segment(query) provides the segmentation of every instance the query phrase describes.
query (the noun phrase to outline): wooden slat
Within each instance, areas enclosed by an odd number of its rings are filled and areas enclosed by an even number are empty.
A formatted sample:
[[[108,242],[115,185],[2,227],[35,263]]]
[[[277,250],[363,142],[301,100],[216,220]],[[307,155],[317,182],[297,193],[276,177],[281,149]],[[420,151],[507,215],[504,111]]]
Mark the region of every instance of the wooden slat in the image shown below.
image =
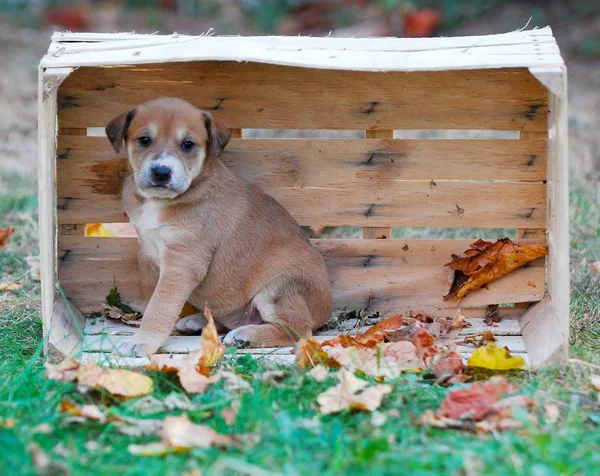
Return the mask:
[[[283,186],[264,190],[280,202],[301,225],[320,224],[330,226],[364,226],[383,227],[394,226],[417,227],[540,228],[545,226],[546,186],[540,183],[480,182],[438,182],[434,185],[428,182],[404,182],[389,186],[371,186],[357,179],[358,187],[354,189],[329,187],[317,189],[313,187],[300,188]],[[114,185],[104,182],[90,187],[111,188],[111,195],[98,194],[88,187],[73,191],[67,196],[63,195],[58,197],[58,218],[60,224],[102,223],[122,223],[128,221],[120,200],[114,193]]]
[[[213,111],[229,128],[342,129],[463,129],[547,130],[547,101],[544,87],[525,69],[479,70],[427,72],[371,72],[326,70],[248,63],[206,61],[202,62],[173,63],[122,68],[80,68],[68,77],[59,90],[59,127],[103,127],[116,115],[150,99],[162,96],[180,97],[201,108]]]
[[[444,180],[542,180],[545,166],[544,143],[533,141],[523,146],[523,141],[451,140],[396,140],[378,139],[356,140],[303,140],[297,139],[265,140],[233,139],[223,159],[235,172],[256,183],[282,203],[302,225],[323,224],[327,225],[384,226],[512,227],[543,228],[545,224],[545,200],[546,186],[541,183],[513,183],[457,182]],[[127,222],[119,196],[128,166],[123,154],[115,156],[106,138],[60,136],[58,152],[58,215],[60,224],[77,224],[95,222]],[[539,156],[532,166],[528,165],[532,154]]]
[[[496,327],[490,327],[484,324],[484,318],[473,318],[469,317],[467,320],[472,326],[462,329],[461,336],[468,336],[487,331],[491,331],[497,336],[517,336],[521,335],[521,331],[518,319],[505,317],[500,321]],[[121,322],[108,319],[102,317],[88,319],[85,326],[85,335],[93,336],[106,335],[132,335],[136,329]],[[341,323],[340,329],[325,331],[318,331],[316,335],[325,336],[329,338],[337,335],[341,332],[346,332],[351,335],[366,331],[370,326],[357,327],[357,319],[350,319]],[[478,311],[466,308],[462,310],[469,316]],[[513,308],[500,308],[504,311]]]
[[[424,308],[452,308],[457,306],[456,300],[444,301],[442,297],[447,288],[448,270],[443,265],[450,260],[451,254],[459,254],[469,247],[470,240],[313,240],[314,246],[323,254],[332,284],[335,312],[366,307],[388,313],[420,311]],[[59,274],[59,278],[68,295],[81,310],[86,313],[100,310],[108,290],[116,283],[125,298],[130,301],[138,298],[137,251],[137,240],[130,238],[63,237]],[[518,270],[463,299],[462,305],[466,307],[541,300],[545,290],[545,270],[543,260],[539,260],[526,267]]]
[[[186,354],[200,348],[200,340],[199,336],[170,336],[165,344],[161,349],[161,353]],[[110,352],[114,350],[118,342],[124,338],[124,336],[118,335],[85,335],[83,347],[87,352]],[[525,353],[525,348],[522,336],[498,336],[495,344],[501,347],[508,347],[511,352],[518,353]],[[289,355],[294,353],[294,347],[280,347],[278,348],[260,348],[248,349],[243,353],[248,353],[256,355],[264,354],[281,355]],[[459,345],[459,351],[463,353],[472,353],[476,348],[472,345]],[[316,340],[322,342],[331,339],[333,336],[315,336]]]

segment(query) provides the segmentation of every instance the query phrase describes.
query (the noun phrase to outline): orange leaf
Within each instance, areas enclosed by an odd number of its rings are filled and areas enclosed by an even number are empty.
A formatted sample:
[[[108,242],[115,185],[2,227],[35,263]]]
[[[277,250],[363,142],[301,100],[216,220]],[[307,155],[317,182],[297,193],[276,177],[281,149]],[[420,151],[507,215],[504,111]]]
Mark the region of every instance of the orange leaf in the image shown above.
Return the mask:
[[[460,419],[468,418],[478,421],[482,419],[492,410],[494,405],[506,394],[515,392],[519,387],[509,384],[502,376],[496,376],[487,381],[474,383],[471,387],[455,390],[448,393],[445,398],[437,413],[443,417],[457,420]]]
[[[15,230],[14,228],[0,228],[0,247],[4,246],[7,242],[8,238]]]
[[[298,340],[295,351],[297,366],[302,369],[311,368],[319,364],[322,364],[329,367],[339,367],[339,363],[333,359],[331,359],[327,353],[323,349],[320,343],[312,338]]]
[[[213,317],[208,307],[205,307],[204,314],[208,322],[203,328],[201,336],[201,349],[202,353],[197,363],[197,366],[200,372],[207,368],[218,361],[225,353],[225,349],[218,335]]]
[[[454,282],[449,293],[445,298],[451,297],[459,300],[468,294],[500,278],[534,260],[547,255],[548,251],[546,246],[534,244],[530,245],[517,245],[508,238],[504,238],[493,244],[479,240],[471,245],[471,249],[465,252],[465,257],[459,257],[453,254],[453,261],[444,265],[456,271]]]
[[[177,372],[182,387],[189,393],[200,394],[205,393],[209,387],[220,379],[219,375],[210,376],[200,372],[197,368],[197,363],[200,358],[203,351],[200,350],[180,359],[173,359],[170,355],[158,354],[150,356],[150,363],[145,367],[149,370],[154,370],[168,372]],[[202,369],[207,372],[207,368]]]
[[[403,324],[403,316],[400,314],[396,314],[376,324],[361,335],[357,336],[357,340],[364,345],[370,341],[383,342],[387,333],[397,331]]]
[[[411,341],[415,347],[417,356],[425,362],[427,362],[438,352],[435,348],[435,340],[429,333],[425,328],[419,328]]]
[[[78,368],[77,377],[78,383],[95,389],[103,389],[113,395],[124,398],[131,398],[146,395],[152,391],[153,385],[152,379],[145,375],[124,369],[120,369],[104,368],[94,363],[87,363]]]

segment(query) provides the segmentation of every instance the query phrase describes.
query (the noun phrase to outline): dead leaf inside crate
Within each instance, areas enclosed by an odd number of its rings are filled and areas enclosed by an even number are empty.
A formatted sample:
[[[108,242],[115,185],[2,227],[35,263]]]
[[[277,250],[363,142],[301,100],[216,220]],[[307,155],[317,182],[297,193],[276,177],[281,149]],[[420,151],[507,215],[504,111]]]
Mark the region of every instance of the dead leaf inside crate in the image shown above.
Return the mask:
[[[471,245],[470,249],[465,251],[464,256],[460,257],[456,255],[452,255],[452,261],[444,265],[450,268],[453,274],[452,285],[445,299],[453,298],[459,300],[471,293],[525,265],[530,262],[547,255],[548,251],[546,246],[537,244],[517,245],[507,238],[498,240],[494,243],[478,240]]]

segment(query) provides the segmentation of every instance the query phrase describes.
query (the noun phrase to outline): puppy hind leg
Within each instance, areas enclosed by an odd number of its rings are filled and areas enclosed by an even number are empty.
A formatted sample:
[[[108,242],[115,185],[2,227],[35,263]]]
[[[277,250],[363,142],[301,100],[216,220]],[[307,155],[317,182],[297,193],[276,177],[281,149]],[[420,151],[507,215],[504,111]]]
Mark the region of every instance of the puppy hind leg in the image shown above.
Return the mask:
[[[310,337],[312,333],[308,308],[304,299],[301,295],[288,293],[282,296],[270,296],[268,292],[263,291],[252,301],[259,311],[264,324],[253,324],[242,326],[229,332],[222,342],[227,345],[235,345],[239,347],[272,347],[293,345],[302,338]]]

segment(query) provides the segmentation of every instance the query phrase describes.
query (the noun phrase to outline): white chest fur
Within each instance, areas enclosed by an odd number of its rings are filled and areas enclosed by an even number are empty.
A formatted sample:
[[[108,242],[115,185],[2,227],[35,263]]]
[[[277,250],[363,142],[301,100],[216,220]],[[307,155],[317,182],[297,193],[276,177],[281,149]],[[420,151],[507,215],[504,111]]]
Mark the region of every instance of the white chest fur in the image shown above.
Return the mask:
[[[141,251],[144,256],[160,267],[165,249],[174,237],[171,228],[161,222],[161,215],[163,208],[161,200],[149,199],[139,208],[132,219],[132,223],[138,234]]]

